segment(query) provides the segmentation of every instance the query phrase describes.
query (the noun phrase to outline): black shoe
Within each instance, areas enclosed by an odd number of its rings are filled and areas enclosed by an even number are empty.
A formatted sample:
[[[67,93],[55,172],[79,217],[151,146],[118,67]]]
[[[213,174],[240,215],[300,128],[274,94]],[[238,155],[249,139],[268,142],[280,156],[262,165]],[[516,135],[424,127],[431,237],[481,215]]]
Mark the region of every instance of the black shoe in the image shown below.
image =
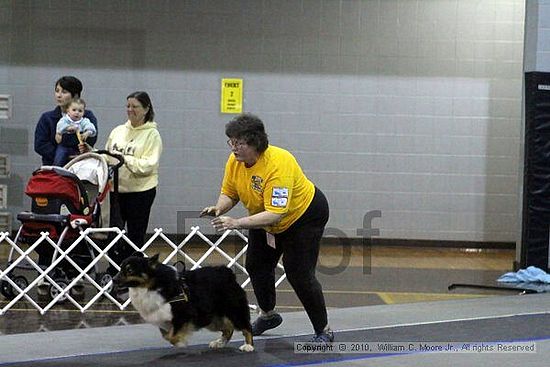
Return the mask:
[[[274,328],[278,326],[282,323],[282,318],[277,312],[269,316],[261,316],[257,318],[252,325],[252,336],[258,336],[262,334],[266,331]]]
[[[310,341],[312,343],[322,343],[322,344],[326,343],[330,343],[334,341],[334,335],[332,331],[331,330],[327,330],[320,333],[313,337]]]
[[[80,283],[76,283],[69,291],[69,293],[72,297],[82,299],[85,297],[85,289],[84,285]]]

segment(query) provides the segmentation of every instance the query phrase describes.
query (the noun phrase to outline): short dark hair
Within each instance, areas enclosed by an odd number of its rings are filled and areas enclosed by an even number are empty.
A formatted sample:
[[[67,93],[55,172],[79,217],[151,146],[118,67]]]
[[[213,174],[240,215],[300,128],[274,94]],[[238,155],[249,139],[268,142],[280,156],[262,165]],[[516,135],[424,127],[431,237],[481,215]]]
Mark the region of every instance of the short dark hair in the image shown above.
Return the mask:
[[[58,85],[62,88],[67,91],[71,93],[71,95],[73,98],[82,96],[81,95],[81,91],[82,93],[83,87],[82,82],[77,78],[73,76],[63,76],[57,80],[55,84],[56,88]]]
[[[145,122],[152,121],[154,121],[154,117],[155,115],[153,107],[152,102],[147,92],[143,91],[136,91],[127,96],[127,99],[134,98],[138,100],[144,108],[148,108],[149,109],[145,116]]]
[[[268,137],[265,131],[264,125],[261,119],[255,115],[249,113],[245,113],[235,117],[225,125],[225,135],[231,139],[243,139],[248,145],[252,146],[260,153],[266,150],[269,144]]]

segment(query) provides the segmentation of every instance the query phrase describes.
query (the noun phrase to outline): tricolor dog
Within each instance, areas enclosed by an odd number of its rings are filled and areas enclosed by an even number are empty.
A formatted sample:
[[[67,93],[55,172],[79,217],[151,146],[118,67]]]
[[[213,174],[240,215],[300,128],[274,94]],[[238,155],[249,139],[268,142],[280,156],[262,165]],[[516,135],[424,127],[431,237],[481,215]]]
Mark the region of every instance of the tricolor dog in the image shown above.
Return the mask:
[[[192,332],[205,327],[212,331],[221,331],[221,337],[209,343],[210,348],[222,348],[229,342],[235,329],[242,331],[245,341],[239,349],[245,352],[254,351],[250,319],[250,313],[246,293],[237,282],[233,271],[225,266],[205,267],[179,273],[174,267],[160,263],[157,255],[147,258],[140,253],[136,253],[122,262],[120,272],[112,279],[117,287],[128,287],[132,305],[146,321],[159,327],[162,337],[175,346],[186,346],[188,338]]]

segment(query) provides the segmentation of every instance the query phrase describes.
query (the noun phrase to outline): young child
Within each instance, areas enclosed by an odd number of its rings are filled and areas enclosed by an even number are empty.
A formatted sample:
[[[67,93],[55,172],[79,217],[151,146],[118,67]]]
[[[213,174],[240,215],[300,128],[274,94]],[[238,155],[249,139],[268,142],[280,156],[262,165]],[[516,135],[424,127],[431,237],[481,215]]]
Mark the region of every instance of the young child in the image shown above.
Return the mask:
[[[63,166],[68,162],[71,155],[79,154],[78,144],[97,134],[96,128],[88,118],[83,117],[86,105],[85,101],[80,98],[75,98],[68,103],[65,109],[65,113],[57,123],[55,140],[57,144],[53,166]],[[69,134],[76,134],[78,139],[63,137]]]

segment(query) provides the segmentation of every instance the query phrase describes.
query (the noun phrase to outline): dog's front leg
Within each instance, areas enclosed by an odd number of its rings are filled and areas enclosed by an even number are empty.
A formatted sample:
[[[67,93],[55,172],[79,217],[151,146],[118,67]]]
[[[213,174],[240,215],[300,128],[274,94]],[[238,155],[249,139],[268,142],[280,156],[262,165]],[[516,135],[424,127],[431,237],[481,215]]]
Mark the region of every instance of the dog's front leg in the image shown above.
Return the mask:
[[[219,338],[210,342],[209,345],[210,348],[223,348],[228,343],[232,336],[234,331],[234,327],[232,323],[228,319],[224,319],[223,321],[223,325],[221,330],[222,334],[223,335]]]
[[[186,326],[180,327],[182,328],[177,329],[172,326],[167,334],[167,338],[166,339],[173,345],[177,347],[183,347],[187,346],[187,341],[188,337],[192,331],[192,327]]]
[[[163,338],[169,342],[170,342],[170,336],[169,338],[170,333],[171,332],[162,328],[159,328],[159,330]]]
[[[253,340],[253,338],[251,330],[242,330],[243,335],[245,340],[245,342],[243,345],[239,347],[239,351],[240,350],[244,352],[250,352],[254,351]]]

